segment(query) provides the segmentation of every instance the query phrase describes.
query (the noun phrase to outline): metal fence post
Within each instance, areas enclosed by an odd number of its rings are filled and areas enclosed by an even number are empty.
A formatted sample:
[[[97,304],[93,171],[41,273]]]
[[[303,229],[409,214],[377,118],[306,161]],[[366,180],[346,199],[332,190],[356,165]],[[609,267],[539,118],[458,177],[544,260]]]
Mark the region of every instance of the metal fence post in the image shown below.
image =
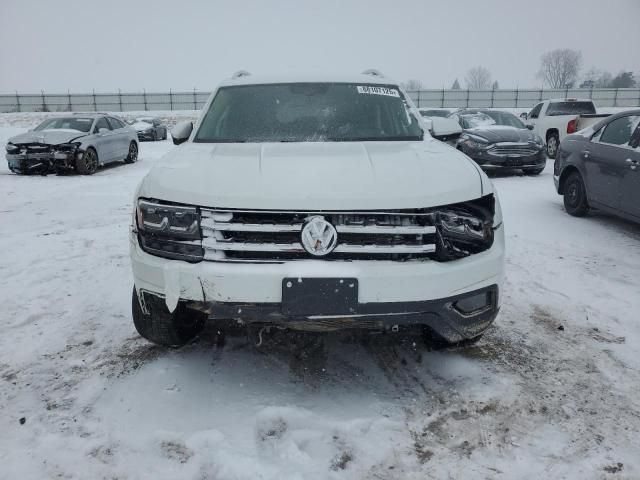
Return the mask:
[[[540,89],[539,102],[542,102],[543,98],[543,90],[541,87]]]
[[[172,91],[170,87],[169,94],[170,106],[170,110],[173,111],[173,106]]]
[[[21,112],[21,107],[19,95],[17,91],[18,90],[15,90],[16,102],[18,112]]]
[[[568,97],[568,89],[569,89],[567,84],[565,84],[565,99],[569,98]]]
[[[46,106],[44,90],[41,89],[42,110],[42,112],[47,112],[47,106]]]
[[[519,87],[516,87],[515,105],[515,108],[518,108],[519,96]]]
[[[68,93],[67,97],[68,103],[68,111],[71,112],[73,111],[72,107],[72,103],[71,96],[69,88],[67,93]]]
[[[197,110],[196,92],[196,89],[194,86],[193,93],[193,98],[194,110]]]
[[[441,93],[441,108],[445,107],[444,106],[445,95],[444,86],[443,87]]]
[[[466,105],[466,107],[469,107],[469,88],[467,88]]]
[[[616,107],[617,105],[617,101],[619,88],[616,88],[615,93],[614,99],[614,103],[613,107]]]
[[[119,108],[120,110],[118,111],[122,112],[123,111],[122,100],[121,90],[119,88],[118,90]]]
[[[97,103],[96,98],[95,89],[92,89],[93,101],[94,111],[97,111]]]
[[[491,100],[491,106],[493,109],[494,105],[494,100],[495,88],[495,84],[494,84],[492,89]]]
[[[143,94],[144,110],[146,111],[148,110],[147,105],[146,91],[147,90],[143,89]]]

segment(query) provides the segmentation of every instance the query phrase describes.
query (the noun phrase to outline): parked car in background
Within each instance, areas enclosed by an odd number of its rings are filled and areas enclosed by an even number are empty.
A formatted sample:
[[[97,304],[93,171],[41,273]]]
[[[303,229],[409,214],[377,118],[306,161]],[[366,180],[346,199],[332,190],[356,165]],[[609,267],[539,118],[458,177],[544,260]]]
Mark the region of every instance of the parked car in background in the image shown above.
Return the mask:
[[[534,132],[538,134],[545,142],[548,157],[554,159],[556,155],[558,146],[566,135],[574,133],[595,123],[610,114],[597,114],[595,105],[591,99],[550,99],[535,105],[528,114],[526,118],[526,124],[532,127]]]
[[[48,118],[31,131],[10,138],[6,146],[6,156],[10,171],[19,174],[34,174],[61,173],[74,170],[81,174],[91,175],[102,165],[115,161],[135,162],[138,157],[138,140],[135,130],[114,116],[103,114],[77,114],[70,116]]]
[[[443,108],[419,108],[420,115],[427,118],[434,117],[447,117],[452,113],[453,109]]]
[[[558,194],[563,195],[565,208],[568,213],[575,216],[583,216],[593,207],[640,223],[640,108],[613,115],[578,133],[568,136],[561,142],[554,165],[554,180]]]
[[[159,118],[145,117],[135,118],[135,122],[131,126],[136,130],[139,141],[151,140],[149,141],[166,140],[167,138],[167,128]]]
[[[538,175],[543,171],[546,165],[546,158],[543,141],[539,136],[526,127],[522,121],[514,115],[508,112],[484,109],[466,109],[454,112],[450,118],[457,120],[463,129],[462,133],[456,143],[456,147],[474,160],[486,171],[493,171],[503,169],[521,169],[525,174]]]
[[[491,325],[499,310],[504,263],[504,231],[501,210],[490,179],[467,156],[433,139],[424,130],[415,107],[398,85],[373,70],[360,75],[337,76],[327,80],[306,77],[256,78],[242,71],[213,91],[197,122],[179,122],[171,132],[174,143],[181,144],[153,166],[134,194],[135,214],[130,234],[130,251],[135,286],[131,295],[134,326],[143,337],[163,345],[182,345],[198,334],[208,319],[223,329],[228,320],[262,331],[267,327],[320,332],[353,329],[390,333],[413,327],[450,343],[475,340]]]

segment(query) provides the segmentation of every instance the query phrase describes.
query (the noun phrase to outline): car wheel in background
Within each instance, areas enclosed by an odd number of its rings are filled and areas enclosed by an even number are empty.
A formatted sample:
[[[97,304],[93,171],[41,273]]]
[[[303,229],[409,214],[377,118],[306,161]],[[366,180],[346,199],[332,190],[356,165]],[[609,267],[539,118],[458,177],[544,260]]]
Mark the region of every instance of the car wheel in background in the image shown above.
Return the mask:
[[[540,167],[542,168],[535,168],[527,169],[523,169],[524,174],[527,175],[534,175],[532,176],[538,175],[543,172],[543,171],[545,167]]]
[[[124,159],[125,163],[134,163],[137,161],[138,155],[138,149],[137,145],[135,141],[131,141],[130,143],[128,156]]]
[[[132,297],[132,313],[134,325],[139,334],[146,339],[154,343],[165,346],[182,346],[197,336],[203,330],[208,314],[187,308],[184,303],[179,303],[174,312],[169,312],[162,298],[149,295],[145,296],[146,310],[150,313],[145,313],[142,308],[136,290],[134,286]]]
[[[585,186],[581,175],[577,172],[572,172],[565,181],[563,188],[564,196],[564,205],[566,210],[570,215],[579,217],[586,215],[589,209]]]
[[[552,133],[547,135],[547,144],[546,148],[547,152],[547,156],[551,159],[555,159],[556,157],[559,144],[559,138],[557,133]]]
[[[83,175],[91,175],[97,171],[99,164],[97,152],[91,147],[88,147],[80,159],[76,159],[76,168],[77,172]]]

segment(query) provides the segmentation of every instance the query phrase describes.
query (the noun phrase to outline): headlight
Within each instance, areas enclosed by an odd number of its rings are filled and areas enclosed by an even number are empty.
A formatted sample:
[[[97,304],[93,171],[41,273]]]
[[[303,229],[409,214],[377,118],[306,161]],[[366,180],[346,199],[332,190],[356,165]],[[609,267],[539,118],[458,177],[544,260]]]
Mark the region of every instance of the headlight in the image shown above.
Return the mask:
[[[200,262],[203,258],[202,240],[200,226],[200,215],[198,207],[162,203],[140,199],[137,204],[136,215],[136,221],[141,248],[148,253],[166,258],[184,260],[190,262]]]
[[[17,146],[11,143],[8,143],[5,148],[8,153],[13,154],[17,153],[20,151],[20,147]]]
[[[492,246],[494,238],[495,199],[492,194],[475,201],[462,203],[442,208],[435,212],[435,219],[437,242],[436,254],[438,259],[442,261],[457,259],[486,250]]]
[[[472,135],[467,134],[460,137],[463,141],[469,148],[478,149],[484,149],[489,146],[489,142],[485,139],[481,137],[477,137]]]

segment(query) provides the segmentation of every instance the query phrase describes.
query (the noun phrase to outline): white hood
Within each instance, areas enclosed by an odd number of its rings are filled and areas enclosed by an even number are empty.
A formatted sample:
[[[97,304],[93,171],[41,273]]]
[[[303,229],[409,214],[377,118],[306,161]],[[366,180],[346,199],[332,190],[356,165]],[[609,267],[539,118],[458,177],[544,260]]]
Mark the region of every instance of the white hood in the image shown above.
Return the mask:
[[[480,172],[467,157],[441,142],[429,139],[416,142],[273,143],[261,144],[254,143],[236,144],[186,143],[172,151],[153,167],[141,184],[138,196],[209,207],[251,209],[328,210],[357,210],[421,208],[458,202],[477,198],[482,195]]]
[[[141,121],[139,122],[133,123],[131,126],[137,131],[144,131],[153,128],[153,124]]]
[[[47,130],[31,131],[9,138],[9,142],[14,144],[31,143],[38,143],[55,145],[72,141],[84,136],[88,135],[87,133],[71,129],[45,129]]]

